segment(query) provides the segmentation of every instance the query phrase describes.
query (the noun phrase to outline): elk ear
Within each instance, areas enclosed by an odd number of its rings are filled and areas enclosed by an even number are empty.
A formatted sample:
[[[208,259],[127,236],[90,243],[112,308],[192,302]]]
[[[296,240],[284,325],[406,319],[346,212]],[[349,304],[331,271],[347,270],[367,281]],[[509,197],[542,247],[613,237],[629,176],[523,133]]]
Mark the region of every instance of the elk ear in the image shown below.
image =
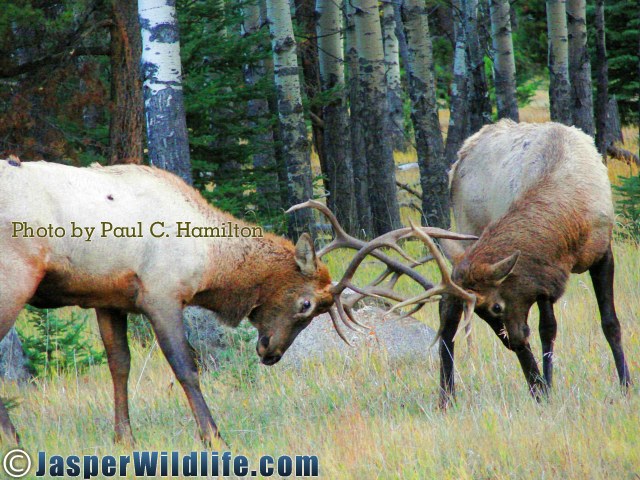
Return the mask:
[[[512,272],[517,263],[521,252],[518,250],[513,253],[513,254],[506,258],[493,264],[488,267],[488,279],[493,282],[497,285],[500,285]]]
[[[439,239],[438,241],[441,248],[445,256],[454,266],[458,265],[463,258],[465,254],[465,248],[461,245],[459,241],[447,239]]]
[[[295,260],[302,273],[310,276],[315,274],[317,270],[316,256],[312,240],[309,234],[303,233],[300,237],[295,247]]]

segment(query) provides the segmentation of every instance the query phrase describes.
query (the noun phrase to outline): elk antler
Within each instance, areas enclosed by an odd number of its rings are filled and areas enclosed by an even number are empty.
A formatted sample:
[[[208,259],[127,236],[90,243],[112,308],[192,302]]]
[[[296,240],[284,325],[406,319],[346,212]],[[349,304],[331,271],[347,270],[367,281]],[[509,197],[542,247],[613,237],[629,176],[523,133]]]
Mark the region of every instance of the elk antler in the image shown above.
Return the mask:
[[[321,257],[338,248],[350,248],[358,251],[348,265],[342,278],[331,289],[334,299],[335,309],[329,311],[334,327],[340,336],[347,344],[351,345],[338,326],[337,317],[350,329],[360,331],[351,324],[366,328],[370,328],[356,321],[353,311],[355,304],[367,296],[390,299],[399,302],[389,312],[405,306],[416,304],[413,308],[401,317],[406,317],[419,311],[433,296],[448,293],[461,297],[465,302],[465,320],[468,325],[476,298],[453,283],[441,253],[432,241],[430,237],[460,240],[476,240],[475,236],[455,233],[435,227],[417,227],[412,222],[411,227],[401,228],[384,234],[368,242],[360,240],[346,233],[331,210],[323,204],[313,199],[306,202],[297,204],[288,209],[286,214],[305,208],[315,208],[325,215],[333,227],[335,234],[334,239],[316,254]],[[352,278],[360,264],[369,254],[386,265],[386,270],[367,286],[361,287],[352,284]],[[397,241],[417,235],[430,250],[432,254],[415,261],[399,245]],[[405,298],[393,289],[401,275],[406,275],[423,287],[425,291],[422,295],[411,298]],[[419,274],[414,268],[435,259],[442,273],[442,281],[435,286]],[[383,247],[393,249],[410,263],[405,264],[388,256],[377,250]],[[341,294],[347,287],[357,293],[350,299],[343,301]]]

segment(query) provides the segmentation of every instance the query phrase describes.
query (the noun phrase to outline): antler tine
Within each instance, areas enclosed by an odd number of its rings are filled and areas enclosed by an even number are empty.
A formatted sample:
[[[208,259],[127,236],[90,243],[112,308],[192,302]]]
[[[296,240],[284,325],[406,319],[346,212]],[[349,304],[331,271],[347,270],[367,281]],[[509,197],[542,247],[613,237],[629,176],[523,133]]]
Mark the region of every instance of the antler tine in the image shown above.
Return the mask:
[[[333,324],[335,330],[343,341],[349,346],[353,346],[351,342],[347,339],[342,331],[339,326],[337,321],[335,308],[334,310],[333,306],[328,312]]]
[[[318,210],[326,216],[333,228],[335,233],[334,239],[327,245],[320,250],[317,254],[320,258],[335,249],[344,247],[347,248],[358,249],[362,248],[366,243],[348,234],[343,228],[331,210],[325,205],[315,200],[310,199],[306,202],[297,204],[289,208],[285,213],[290,213],[305,208],[313,208]]]
[[[369,330],[370,328],[358,322],[345,310],[340,298],[338,296],[335,300],[335,305],[339,316],[345,325],[349,328],[359,333],[367,333],[360,330],[349,323],[349,320],[354,323],[354,324],[366,329]]]

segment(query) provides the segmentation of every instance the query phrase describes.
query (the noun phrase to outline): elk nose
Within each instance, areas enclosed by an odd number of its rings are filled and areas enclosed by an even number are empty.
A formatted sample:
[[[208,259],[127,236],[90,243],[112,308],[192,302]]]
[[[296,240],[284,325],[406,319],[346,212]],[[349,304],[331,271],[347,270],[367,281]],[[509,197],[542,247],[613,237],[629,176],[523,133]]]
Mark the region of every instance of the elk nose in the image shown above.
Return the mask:
[[[261,336],[260,335],[259,341],[262,347],[263,346],[264,348],[268,348],[270,340],[270,337],[265,335]]]
[[[270,341],[271,337],[266,335],[260,335],[257,342],[256,347],[257,354],[261,357],[265,356],[267,354]]]

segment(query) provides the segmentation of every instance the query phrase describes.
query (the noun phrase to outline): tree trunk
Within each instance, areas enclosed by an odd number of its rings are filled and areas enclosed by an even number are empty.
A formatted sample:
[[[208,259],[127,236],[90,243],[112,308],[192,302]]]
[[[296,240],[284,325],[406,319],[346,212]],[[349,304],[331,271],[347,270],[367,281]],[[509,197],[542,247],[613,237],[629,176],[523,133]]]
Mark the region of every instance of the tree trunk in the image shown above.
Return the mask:
[[[390,117],[390,132],[394,150],[406,151],[407,143],[405,136],[403,103],[399,51],[399,43],[396,33],[396,24],[393,1],[382,1],[382,20],[384,53],[386,68],[387,96],[389,104]]]
[[[498,118],[509,118],[515,121],[519,121],[519,114],[516,93],[516,68],[511,30],[510,7],[508,0],[490,0],[490,8],[493,54],[493,69],[496,94]]]
[[[606,48],[605,26],[604,5],[604,0],[596,0],[595,16],[596,38],[596,57],[597,83],[597,93],[595,113],[596,121],[596,146],[606,162],[607,144],[607,118],[608,96],[608,64]]]
[[[111,116],[109,128],[110,132],[110,164],[123,163],[141,164],[143,155],[142,146],[144,134],[143,101],[142,80],[140,72],[141,44],[140,26],[138,20],[138,8],[137,1],[125,2],[111,0],[111,6],[113,23],[110,30],[111,36]]]
[[[174,0],[139,0],[139,18],[142,34],[142,54],[143,92],[146,119],[149,160],[152,165],[174,172],[191,185],[192,177],[182,84],[178,24]]]
[[[271,35],[274,64],[274,72],[283,155],[287,173],[288,200],[291,205],[306,201],[313,196],[309,145],[303,111],[298,63],[289,2],[285,0],[267,0],[267,16]],[[302,209],[289,216],[289,233],[295,241],[306,228],[313,228],[313,219],[310,209]]]
[[[453,67],[453,82],[451,87],[450,104],[450,116],[445,151],[445,156],[449,165],[456,161],[457,153],[465,138],[468,112],[467,105],[467,97],[469,73],[466,55],[466,33],[465,29],[466,19],[466,0],[454,0],[453,7],[455,38],[455,43]]]
[[[369,193],[374,229],[373,234],[377,236],[400,227],[400,217],[395,184],[395,166],[392,146],[389,140],[389,110],[388,106],[382,33],[377,0],[356,0],[355,23],[359,64],[359,92],[362,108],[361,117],[365,141],[365,155],[368,167]]]
[[[342,4],[333,0],[316,0],[316,10],[319,64],[322,90],[332,92],[331,101],[323,107],[324,133],[324,149],[326,156],[326,174],[328,178],[329,196],[326,204],[336,215],[341,224],[348,232],[355,233],[357,224],[350,137],[344,133],[350,128],[346,100],[342,30]]]
[[[478,0],[468,0],[465,2],[467,23],[465,24],[467,40],[467,51],[468,67],[470,71],[469,82],[469,108],[470,112],[467,131],[468,136],[478,131],[483,125],[492,123],[491,113],[491,105],[489,97],[489,91],[485,72],[484,57],[480,44],[478,29]]]
[[[274,147],[274,136],[271,127],[258,126],[259,120],[267,118],[270,112],[267,98],[257,98],[248,100],[247,109],[248,122],[256,129],[255,139],[260,149],[253,154],[253,168],[259,176],[257,180],[257,192],[266,202],[275,209],[279,209],[284,206],[280,201],[280,193]],[[260,5],[258,1],[248,3],[243,8],[243,27],[244,35],[254,35],[259,31],[263,23]],[[244,65],[244,79],[248,85],[253,86],[267,75],[264,60],[260,60],[256,63]]]
[[[569,46],[569,69],[570,75],[572,115],[574,124],[590,136],[594,135],[593,103],[592,94],[591,69],[589,54],[587,47],[586,0],[568,0],[567,6]]]
[[[302,31],[302,37],[298,42],[298,55],[301,62],[304,81],[304,89],[311,116],[312,143],[319,159],[322,173],[327,177],[327,156],[324,146],[323,109],[321,103],[314,100],[321,90],[319,64],[318,39],[316,38],[317,22],[315,15],[315,0],[294,0],[296,24]]]
[[[567,0],[546,0],[548,35],[548,65],[550,77],[549,91],[551,120],[569,125],[573,124],[571,105],[571,91],[568,67],[568,34],[565,4]]]
[[[448,166],[444,156],[444,145],[438,117],[435,80],[433,74],[433,57],[426,5],[424,0],[405,0],[403,8],[404,20],[409,56],[409,88],[412,105],[411,115],[415,133],[422,193],[423,224],[447,229],[450,225],[448,181]]]
[[[359,68],[357,42],[355,27],[355,9],[351,2],[345,4],[347,13],[346,44],[346,62],[348,67],[349,77],[350,130],[351,144],[351,156],[353,165],[354,185],[354,195],[356,204],[357,224],[358,231],[370,234],[373,230],[373,222],[369,192],[369,186],[367,160],[365,154],[365,146],[362,116],[362,99],[359,95],[360,88],[359,81]]]

